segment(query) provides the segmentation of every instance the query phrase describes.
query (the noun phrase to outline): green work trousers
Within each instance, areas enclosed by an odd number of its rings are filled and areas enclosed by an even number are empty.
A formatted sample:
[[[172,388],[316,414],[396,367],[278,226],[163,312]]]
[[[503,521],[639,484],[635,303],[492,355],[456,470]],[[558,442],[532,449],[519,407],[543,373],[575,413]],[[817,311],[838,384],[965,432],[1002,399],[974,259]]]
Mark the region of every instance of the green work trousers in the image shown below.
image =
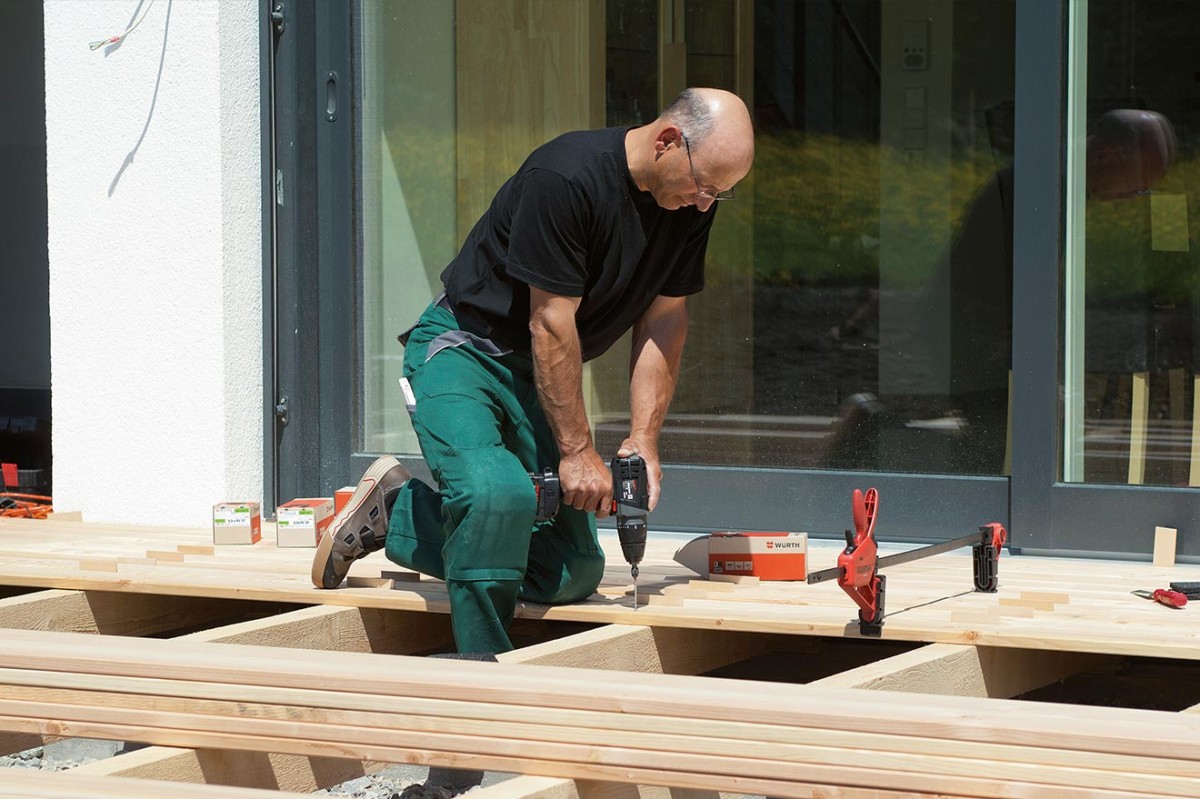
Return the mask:
[[[529,474],[548,466],[557,471],[559,456],[554,437],[538,401],[530,358],[518,355],[487,355],[468,343],[439,348],[429,357],[430,345],[441,334],[459,329],[453,314],[442,306],[430,305],[411,332],[406,345],[403,370],[416,399],[411,418],[424,457],[439,487],[436,491],[417,478],[406,482],[390,513],[385,555],[393,562],[447,582],[455,644],[460,652],[499,653],[513,649],[507,632],[518,599],[547,604],[569,603],[589,597],[600,583],[605,558],[598,543],[594,516],[563,505],[554,520],[535,524],[536,499]]]

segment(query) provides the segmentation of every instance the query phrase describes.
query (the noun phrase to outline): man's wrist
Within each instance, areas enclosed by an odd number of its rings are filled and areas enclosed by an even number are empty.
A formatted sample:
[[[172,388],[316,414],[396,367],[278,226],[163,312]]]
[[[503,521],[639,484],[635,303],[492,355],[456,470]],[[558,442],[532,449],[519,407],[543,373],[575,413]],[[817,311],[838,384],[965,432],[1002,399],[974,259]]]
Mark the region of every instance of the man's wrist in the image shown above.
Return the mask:
[[[593,443],[590,434],[580,441],[564,443],[560,441],[559,446],[560,458],[567,458],[576,456],[587,451],[593,447]]]

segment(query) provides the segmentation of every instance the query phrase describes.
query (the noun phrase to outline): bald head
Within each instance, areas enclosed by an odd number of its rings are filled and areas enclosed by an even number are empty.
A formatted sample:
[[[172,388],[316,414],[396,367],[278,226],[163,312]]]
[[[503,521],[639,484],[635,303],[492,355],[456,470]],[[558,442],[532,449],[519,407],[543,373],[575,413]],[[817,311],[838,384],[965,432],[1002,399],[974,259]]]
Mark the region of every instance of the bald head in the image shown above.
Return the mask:
[[[749,111],[738,96],[725,90],[706,88],[688,88],[672,101],[653,122],[630,131],[626,139],[626,149],[631,175],[642,190],[651,192],[661,207],[672,209],[693,205],[704,211],[712,205],[711,195],[729,190],[749,172],[754,158],[754,135]]]
[[[754,155],[753,129],[749,112],[744,103],[737,95],[724,90],[708,88],[688,88],[676,97],[660,115],[658,122],[677,125],[685,131],[694,156],[697,152],[720,148],[720,155],[712,157],[730,162],[731,166],[743,169],[742,175],[749,171]]]
[[[1174,162],[1176,155],[1176,138],[1172,127],[1164,116],[1156,112],[1138,109],[1116,109],[1106,113],[1097,120],[1087,140],[1087,172],[1088,194],[1099,199],[1116,199],[1132,196],[1146,191],[1163,178]]]

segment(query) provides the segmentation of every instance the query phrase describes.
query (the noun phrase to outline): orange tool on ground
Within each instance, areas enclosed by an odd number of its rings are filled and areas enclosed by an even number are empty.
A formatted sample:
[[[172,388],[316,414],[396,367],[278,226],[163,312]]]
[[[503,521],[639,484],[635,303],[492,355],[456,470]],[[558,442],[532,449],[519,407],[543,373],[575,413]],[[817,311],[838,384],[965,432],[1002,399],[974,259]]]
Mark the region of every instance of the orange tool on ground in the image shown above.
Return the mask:
[[[0,517],[46,519],[52,510],[52,499],[47,496],[12,492],[8,489],[17,487],[19,482],[17,465],[9,463],[0,464],[0,474],[4,490],[0,492]]]
[[[1151,599],[1161,604],[1174,608],[1182,608],[1187,604],[1188,600],[1184,594],[1178,591],[1163,589],[1155,589],[1154,591],[1140,590],[1131,591],[1134,595],[1144,598]]]

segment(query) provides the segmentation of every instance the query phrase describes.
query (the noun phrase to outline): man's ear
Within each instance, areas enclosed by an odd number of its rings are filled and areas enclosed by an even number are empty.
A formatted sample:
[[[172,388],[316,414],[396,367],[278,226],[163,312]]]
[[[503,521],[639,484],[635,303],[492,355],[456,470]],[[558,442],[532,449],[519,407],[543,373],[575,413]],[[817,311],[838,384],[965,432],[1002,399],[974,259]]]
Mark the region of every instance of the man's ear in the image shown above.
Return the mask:
[[[662,128],[656,136],[655,143],[656,153],[660,154],[664,153],[669,146],[673,144],[677,147],[682,147],[682,141],[681,130],[677,125],[669,124]]]

